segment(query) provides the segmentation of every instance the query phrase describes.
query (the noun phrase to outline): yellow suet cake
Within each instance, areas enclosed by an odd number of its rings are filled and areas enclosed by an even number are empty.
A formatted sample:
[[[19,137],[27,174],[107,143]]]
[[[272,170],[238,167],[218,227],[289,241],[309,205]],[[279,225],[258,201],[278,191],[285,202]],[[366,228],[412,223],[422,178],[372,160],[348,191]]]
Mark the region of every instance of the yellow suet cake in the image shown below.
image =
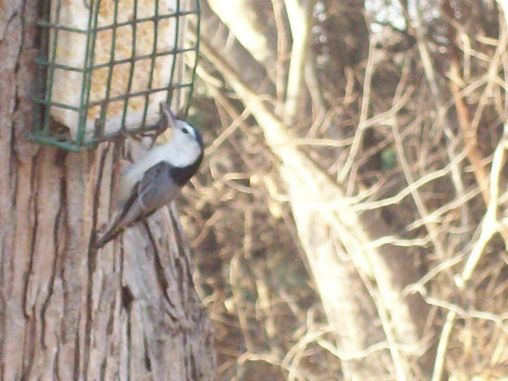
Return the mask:
[[[109,64],[92,70],[89,102],[92,106],[87,109],[86,132],[93,133],[96,119],[100,118],[101,108],[97,103],[106,99],[139,92],[150,89],[166,88],[169,84],[174,60],[176,58],[173,82],[179,82],[184,70],[182,55],[164,55],[155,57],[153,76],[150,84],[149,74],[152,63],[152,57],[137,59],[133,63],[124,61],[134,57],[145,56],[153,54],[155,32],[157,27],[156,54],[174,50],[177,24],[175,17],[162,18],[157,23],[153,20],[131,22],[135,20],[153,18],[155,14],[154,0],[138,0],[135,13],[134,0],[102,0],[100,3],[97,24],[98,29],[116,24],[129,23],[115,28],[107,28],[97,31],[93,59],[94,65]],[[59,30],[55,60],[57,64],[67,65],[81,69],[85,67],[87,35],[64,30]],[[55,69],[52,92],[53,101],[79,107],[81,100],[80,86],[83,82],[84,73],[62,69]],[[84,30],[88,29],[89,2],[81,0],[62,0],[58,24],[64,26]],[[139,127],[142,122],[147,95],[129,97],[127,109],[126,124],[127,129]],[[109,134],[120,130],[125,103],[124,99],[108,102],[106,110],[105,132]],[[69,127],[74,137],[77,132],[79,112],[57,107],[51,107],[51,116],[57,121]],[[167,98],[167,90],[162,90],[148,95],[148,108],[145,125],[155,124],[159,118],[159,103]],[[177,0],[158,0],[158,14],[170,14],[176,12]],[[179,12],[184,12],[190,5],[190,1],[179,0]],[[52,21],[55,22],[57,1],[53,1],[51,12]],[[130,89],[128,85],[132,65],[134,65]],[[185,26],[183,17],[179,22],[179,31]],[[115,49],[112,50],[113,33],[115,33]],[[108,95],[107,85],[111,80]],[[56,38],[53,31],[52,39]]]

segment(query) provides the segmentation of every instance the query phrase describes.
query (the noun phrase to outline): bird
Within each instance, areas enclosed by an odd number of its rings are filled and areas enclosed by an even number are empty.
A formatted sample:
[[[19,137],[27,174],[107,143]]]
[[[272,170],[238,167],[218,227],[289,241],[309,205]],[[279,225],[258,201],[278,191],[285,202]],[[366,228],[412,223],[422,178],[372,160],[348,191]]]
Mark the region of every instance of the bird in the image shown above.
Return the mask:
[[[126,229],[149,217],[157,210],[171,202],[180,192],[182,188],[197,171],[203,159],[204,149],[202,137],[198,130],[185,121],[177,118],[166,103],[161,103],[161,125],[169,128],[169,137],[166,143],[153,146],[142,158],[130,165],[122,175],[120,181],[118,207],[111,221],[100,238],[95,242],[94,246],[97,250],[114,239]]]

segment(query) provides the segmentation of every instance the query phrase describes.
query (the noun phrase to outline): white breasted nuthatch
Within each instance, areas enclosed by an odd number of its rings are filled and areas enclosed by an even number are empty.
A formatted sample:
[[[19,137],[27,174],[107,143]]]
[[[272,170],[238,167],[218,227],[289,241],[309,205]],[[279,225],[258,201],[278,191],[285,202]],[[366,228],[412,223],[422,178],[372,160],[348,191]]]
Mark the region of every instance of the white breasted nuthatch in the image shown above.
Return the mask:
[[[95,242],[95,248],[99,248],[115,238],[127,228],[148,217],[158,209],[172,201],[177,196],[181,189],[197,171],[203,158],[203,143],[200,133],[194,128],[184,121],[177,119],[166,104],[161,104],[161,123],[166,123],[171,130],[168,142],[163,144],[154,146],[139,160],[134,163],[124,172],[120,181],[119,204],[118,210],[102,237]]]

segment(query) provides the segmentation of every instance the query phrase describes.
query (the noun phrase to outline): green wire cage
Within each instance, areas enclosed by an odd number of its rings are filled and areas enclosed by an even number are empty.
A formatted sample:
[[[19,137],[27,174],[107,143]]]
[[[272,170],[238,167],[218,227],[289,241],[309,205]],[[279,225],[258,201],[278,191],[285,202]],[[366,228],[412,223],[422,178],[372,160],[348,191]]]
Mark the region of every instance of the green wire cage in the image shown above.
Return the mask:
[[[192,95],[198,56],[200,15],[199,0],[44,0],[43,18],[38,22],[42,30],[41,53],[36,60],[39,71],[37,89],[33,98],[36,105],[31,138],[39,143],[57,146],[70,151],[78,151],[122,136],[151,133],[158,130],[159,104],[164,101],[175,110],[187,113]],[[189,28],[195,29],[195,33],[189,33]]]

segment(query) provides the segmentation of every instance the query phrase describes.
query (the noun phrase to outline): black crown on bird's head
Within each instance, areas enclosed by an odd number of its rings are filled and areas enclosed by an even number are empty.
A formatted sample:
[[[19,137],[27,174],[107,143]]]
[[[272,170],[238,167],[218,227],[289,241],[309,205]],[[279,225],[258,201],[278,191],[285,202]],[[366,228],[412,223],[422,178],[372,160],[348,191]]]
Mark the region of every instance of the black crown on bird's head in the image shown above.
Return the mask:
[[[171,109],[167,103],[161,101],[160,105],[160,112],[161,118],[159,123],[160,127],[164,130],[167,128],[173,128],[184,122],[186,127],[192,129],[195,139],[199,145],[202,150],[204,147],[202,136],[198,129],[197,129],[184,120],[179,118],[175,114]]]

